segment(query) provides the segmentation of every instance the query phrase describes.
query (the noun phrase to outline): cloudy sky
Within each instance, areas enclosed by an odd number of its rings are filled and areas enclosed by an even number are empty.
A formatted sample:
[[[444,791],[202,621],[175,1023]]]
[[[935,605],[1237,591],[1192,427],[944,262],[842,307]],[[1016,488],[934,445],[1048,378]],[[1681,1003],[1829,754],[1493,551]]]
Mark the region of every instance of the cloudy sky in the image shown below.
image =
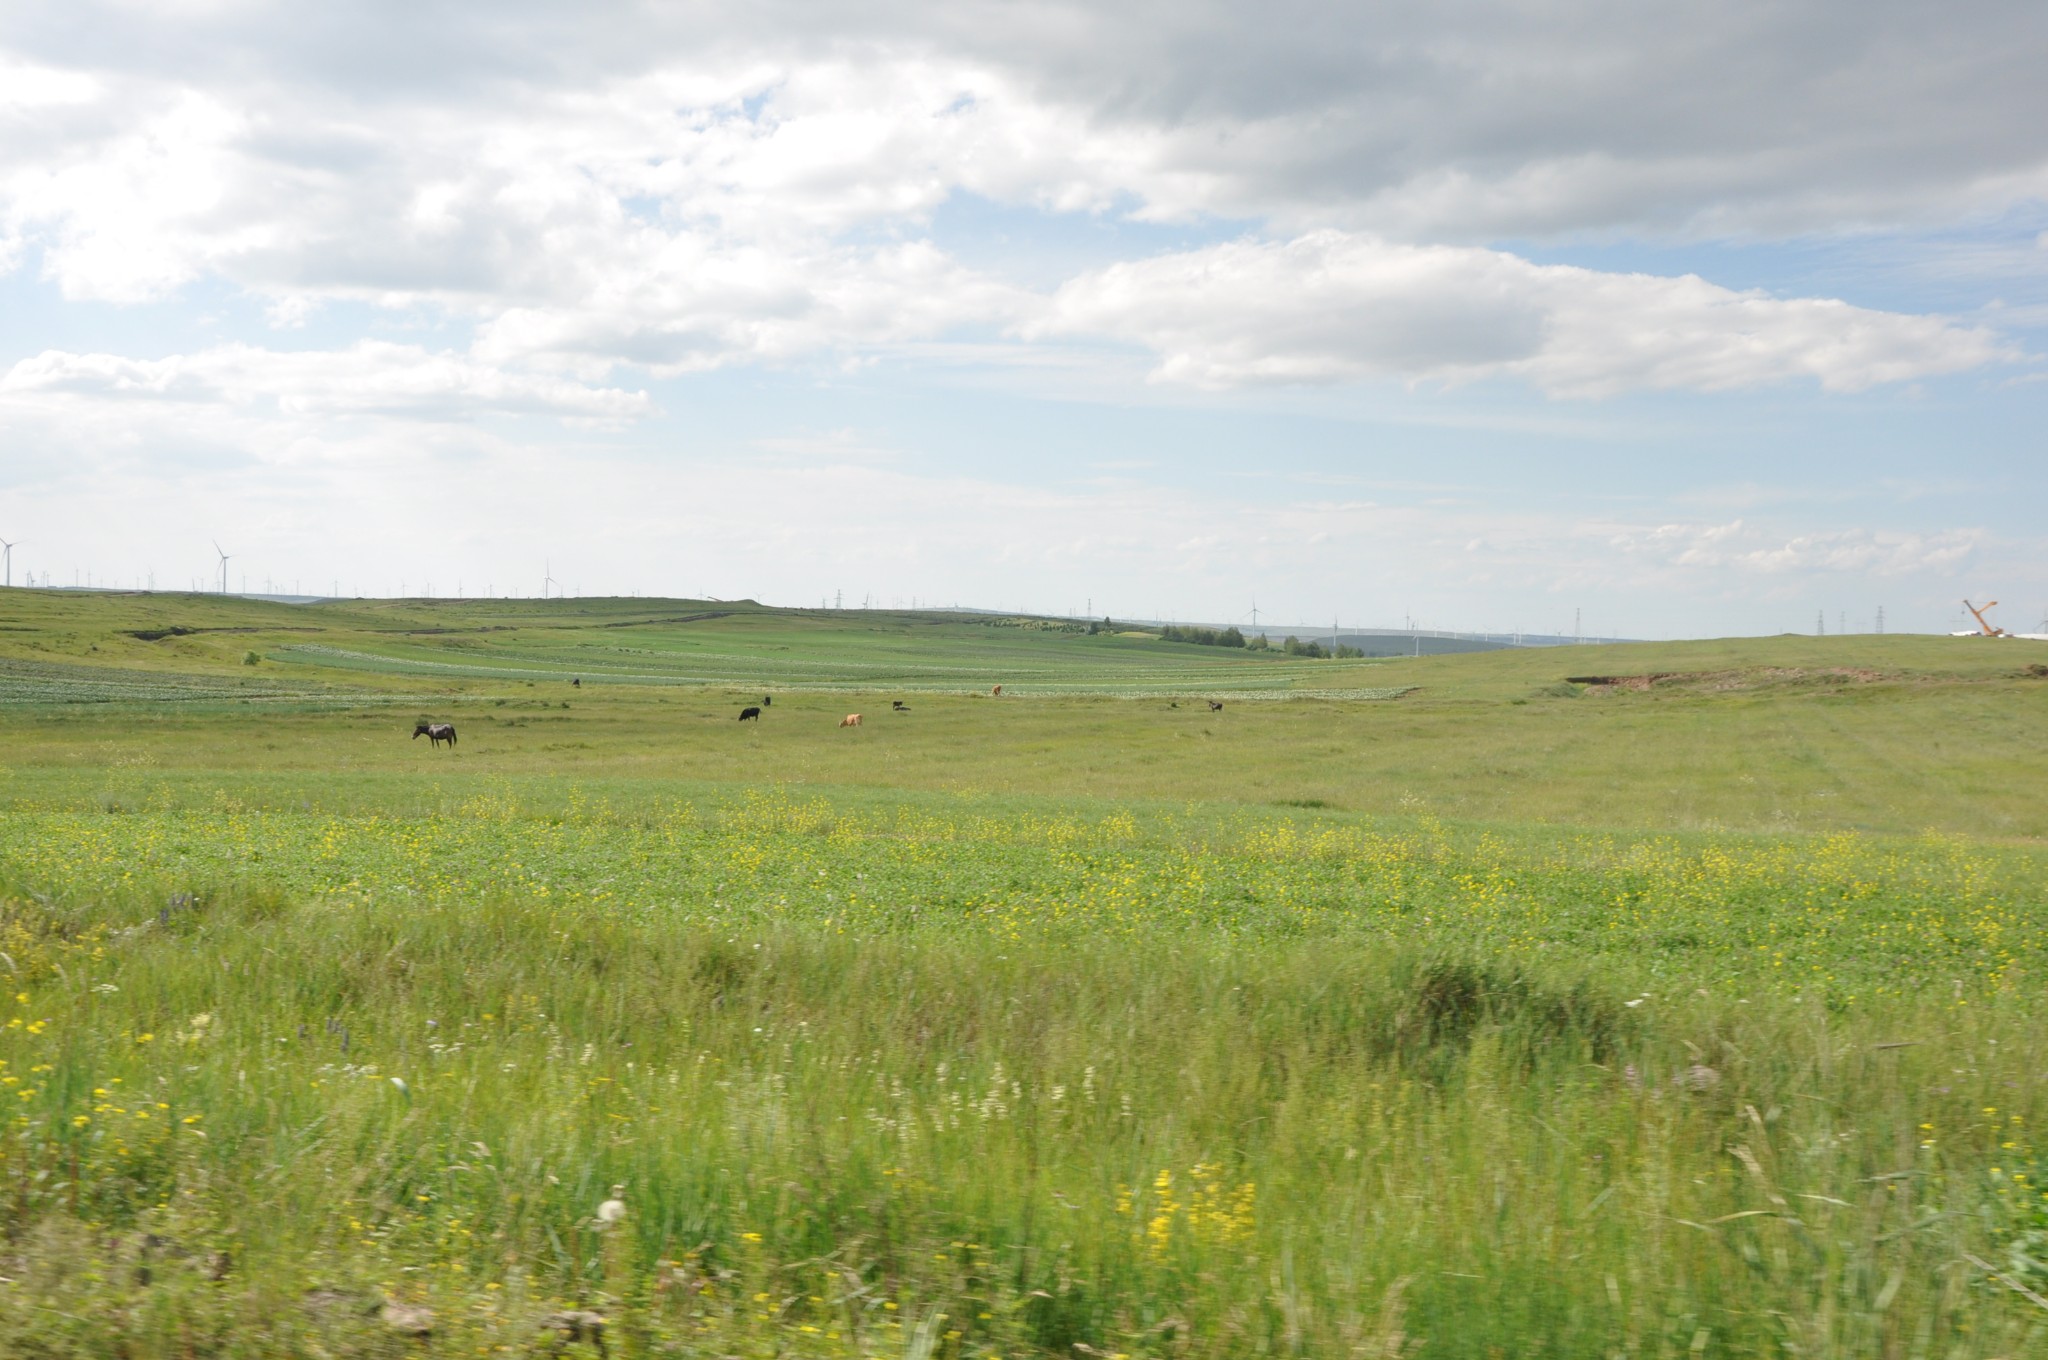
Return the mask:
[[[1499,629],[1669,636],[1871,627],[1880,605],[1893,631],[1952,627],[1960,596],[2000,598],[2002,621],[2034,629],[2048,612],[2048,79],[2048,5],[1976,0],[1960,9],[1894,0],[1462,0],[1408,7],[1198,0],[610,4],[19,0],[0,9],[0,537],[16,540],[14,575],[181,588],[210,575],[218,538],[235,588],[378,594],[573,591],[948,603],[1222,621],[1240,616]]]

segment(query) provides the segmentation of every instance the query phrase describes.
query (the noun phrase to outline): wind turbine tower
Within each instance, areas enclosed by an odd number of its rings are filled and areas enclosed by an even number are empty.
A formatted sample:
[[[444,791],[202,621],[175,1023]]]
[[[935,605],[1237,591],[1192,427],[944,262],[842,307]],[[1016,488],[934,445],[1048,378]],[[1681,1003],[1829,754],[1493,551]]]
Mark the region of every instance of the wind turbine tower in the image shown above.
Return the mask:
[[[218,564],[219,580],[219,593],[226,595],[228,582],[227,565],[232,558],[223,551],[217,541],[213,541],[219,560]]]
[[[16,543],[0,540],[0,562],[4,562],[5,585],[11,587],[11,552]]]

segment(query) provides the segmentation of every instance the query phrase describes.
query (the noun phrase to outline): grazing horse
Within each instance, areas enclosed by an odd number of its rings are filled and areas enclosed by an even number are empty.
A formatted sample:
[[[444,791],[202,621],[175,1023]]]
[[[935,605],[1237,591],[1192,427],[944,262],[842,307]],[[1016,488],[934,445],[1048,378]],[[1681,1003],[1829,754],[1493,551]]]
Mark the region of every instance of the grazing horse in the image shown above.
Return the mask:
[[[742,722],[749,720],[759,720],[761,716],[761,707],[752,705],[742,708],[738,720]]]
[[[991,690],[992,697],[1000,697],[1004,688],[1001,684],[997,684]]]
[[[1213,712],[1223,711],[1224,706],[1223,701],[1209,700],[1208,705],[1209,710]]]
[[[862,726],[862,714],[855,713],[846,715],[839,724],[841,728]]]
[[[456,729],[452,723],[430,723],[422,721],[417,723],[412,738],[416,739],[423,734],[430,738],[430,746],[437,746],[444,741],[452,747],[456,742]]]

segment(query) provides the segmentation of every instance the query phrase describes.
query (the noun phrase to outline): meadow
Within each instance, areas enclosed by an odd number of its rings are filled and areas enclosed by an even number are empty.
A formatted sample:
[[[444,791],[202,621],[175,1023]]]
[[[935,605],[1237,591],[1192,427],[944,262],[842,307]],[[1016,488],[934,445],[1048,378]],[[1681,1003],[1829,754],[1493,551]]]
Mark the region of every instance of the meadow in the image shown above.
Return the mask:
[[[2048,1353],[2048,1118],[2043,745],[2048,689],[2029,644],[1924,638],[1772,639],[1342,662],[1227,653],[1040,621],[783,613],[717,601],[352,602],[328,606],[15,591],[0,594],[0,1354],[31,1356],[596,1354],[648,1356],[2017,1356]],[[416,716],[457,722],[453,752],[407,739]],[[1665,676],[1639,685],[1569,685],[1565,676]],[[732,720],[771,692],[761,724]]]

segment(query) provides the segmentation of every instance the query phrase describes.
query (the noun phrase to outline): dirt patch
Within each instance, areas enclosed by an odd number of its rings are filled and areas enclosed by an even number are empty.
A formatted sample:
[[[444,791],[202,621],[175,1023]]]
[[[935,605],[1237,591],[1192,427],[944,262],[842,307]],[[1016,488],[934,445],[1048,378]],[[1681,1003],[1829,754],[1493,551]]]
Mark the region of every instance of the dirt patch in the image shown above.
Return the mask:
[[[320,633],[327,631],[324,627],[293,626],[289,627],[226,626],[216,627],[191,627],[180,625],[167,625],[160,628],[122,630],[123,634],[143,641],[154,642],[170,638],[215,634],[293,633],[298,634]]]
[[[738,611],[718,610],[668,617],[606,622],[595,626],[605,629],[631,628],[667,624],[677,624],[719,619],[731,616]]]
[[[1844,667],[1807,668],[1787,667],[1759,667],[1724,671],[1656,673],[1618,676],[1589,676],[1567,677],[1568,683],[1586,686],[1597,692],[1648,691],[1654,688],[1674,688],[1718,693],[1797,685],[1818,686],[1872,683],[1894,678],[1890,673],[1868,668]]]
[[[1567,677],[1565,683],[1607,690],[1647,690],[1660,681],[1680,678],[1678,673],[1660,673],[1653,674],[1626,676],[1585,676]]]

